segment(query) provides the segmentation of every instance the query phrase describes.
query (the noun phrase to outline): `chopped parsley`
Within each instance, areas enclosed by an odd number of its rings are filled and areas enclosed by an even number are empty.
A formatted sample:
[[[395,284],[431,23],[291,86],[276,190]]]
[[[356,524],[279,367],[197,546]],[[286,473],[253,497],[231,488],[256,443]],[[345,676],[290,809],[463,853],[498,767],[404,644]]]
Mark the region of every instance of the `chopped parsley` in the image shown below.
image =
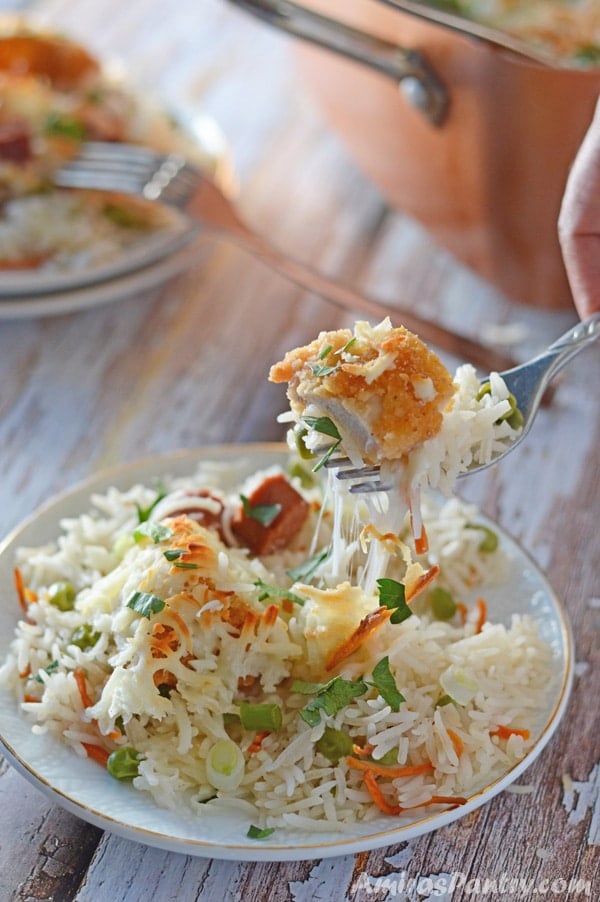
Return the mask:
[[[148,619],[154,614],[161,612],[165,606],[165,602],[160,598],[154,594],[137,591],[134,591],[126,602],[126,606]]]
[[[303,416],[302,419],[310,429],[334,439],[334,443],[330,446],[312,470],[315,472],[325,465],[331,456],[337,449],[341,443],[342,439],[337,427],[329,417],[325,417]]]
[[[260,590],[258,600],[263,601],[269,598],[279,598],[286,599],[300,606],[304,606],[304,599],[284,588],[267,584],[263,580],[259,579],[253,584]]]
[[[265,527],[270,526],[278,516],[282,508],[281,504],[261,505],[252,505],[247,497],[244,494],[240,495],[244,511],[248,517],[255,520]]]
[[[83,141],[86,136],[86,130],[83,122],[75,118],[56,112],[52,112],[48,117],[45,124],[44,130],[47,135],[51,135],[63,137],[78,141]]]
[[[165,486],[159,485],[156,496],[152,502],[147,507],[143,508],[137,503],[135,504],[138,516],[138,522],[141,523],[146,521],[149,519],[152,512],[158,503],[166,496],[167,492]]]
[[[401,583],[395,580],[388,578],[382,578],[377,580],[377,584],[379,588],[379,595],[380,605],[394,610],[389,622],[396,624],[405,620],[413,614],[405,599],[405,586]]]
[[[376,688],[379,694],[394,712],[399,712],[400,704],[406,700],[397,688],[395,680],[389,666],[389,658],[386,656],[380,660],[373,669],[373,681],[371,685]]]
[[[344,708],[356,697],[363,695],[368,689],[368,685],[363,679],[354,681],[343,679],[340,675],[325,683],[313,683],[300,680],[294,680],[290,691],[306,695],[314,695],[310,702],[299,712],[301,718],[310,726],[315,726],[321,721],[321,711],[328,715],[333,715]]]
[[[307,583],[312,579],[321,564],[326,560],[330,553],[329,548],[318,552],[296,567],[291,568],[286,571],[292,580]]]
[[[247,832],[247,837],[251,839],[264,839],[270,836],[275,832],[275,828],[260,828],[251,824]]]
[[[38,673],[35,678],[36,681],[43,684],[44,681],[40,674],[43,672],[50,675],[58,670],[59,664],[58,660],[53,660],[47,667],[42,669]]]

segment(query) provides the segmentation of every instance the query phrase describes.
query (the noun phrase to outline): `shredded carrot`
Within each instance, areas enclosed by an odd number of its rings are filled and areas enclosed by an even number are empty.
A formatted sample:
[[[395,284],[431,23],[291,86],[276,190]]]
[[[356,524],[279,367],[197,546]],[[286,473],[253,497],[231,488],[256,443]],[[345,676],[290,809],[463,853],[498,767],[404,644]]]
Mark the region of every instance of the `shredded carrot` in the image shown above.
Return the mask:
[[[530,731],[527,729],[523,729],[507,727],[503,725],[499,725],[496,730],[490,732],[490,735],[497,735],[503,739],[508,739],[512,735],[518,735],[527,740],[530,736]]]
[[[102,747],[91,743],[82,742],[81,744],[85,750],[88,757],[92,759],[102,766],[106,767],[110,753]]]
[[[373,753],[374,746],[368,744],[362,747],[357,745],[353,743],[352,750],[354,756],[369,756]]]
[[[428,551],[429,547],[428,537],[426,531],[425,527],[426,526],[422,525],[421,533],[419,537],[414,537],[415,551],[417,555],[425,554]]]
[[[418,765],[397,766],[399,767],[381,765],[376,762],[364,761],[350,756],[345,759],[348,766],[365,772],[369,772],[375,775],[388,777],[390,779],[416,775],[428,772],[434,769],[432,763],[426,763]]]
[[[27,679],[30,675],[31,677],[32,670],[31,672],[31,667],[28,665],[24,671],[20,672],[19,673],[19,677],[22,679]]]
[[[462,739],[456,732],[449,728],[448,727],[446,731],[451,741],[457,756],[460,758],[464,751],[464,744]]]
[[[390,618],[393,613],[393,609],[381,606],[376,609],[365,616],[351,635],[334,650],[327,660],[325,666],[325,671],[331,671],[342,661],[356,651],[367,638],[377,629]]]
[[[476,624],[476,633],[480,633],[487,618],[487,606],[485,601],[482,597],[477,599],[478,618]]]
[[[374,774],[367,772],[364,777],[364,783],[373,801],[382,812],[389,815],[396,816],[404,811],[435,804],[447,804],[455,807],[466,803],[467,799],[462,797],[438,796],[433,796],[429,799],[413,806],[408,806],[404,807],[399,805],[394,806],[387,802],[377,782]]]
[[[28,602],[24,583],[21,571],[18,567],[14,567],[14,581],[20,606],[24,614],[27,614],[28,610]]]
[[[456,608],[459,615],[461,619],[463,626],[466,622],[468,614],[468,610],[465,604],[461,602],[456,602]]]
[[[417,596],[423,592],[426,588],[438,574],[440,569],[438,565],[433,565],[429,570],[424,573],[409,587],[407,587],[406,596],[406,602],[409,603],[414,600]]]
[[[266,626],[273,626],[276,622],[279,615],[279,608],[277,604],[269,604],[265,610],[262,616],[262,620]]]
[[[292,614],[294,610],[294,603],[289,599],[285,598],[282,600],[281,607],[285,613]]]
[[[249,746],[247,750],[248,754],[254,754],[260,750],[262,746],[264,740],[270,733],[270,731],[266,731],[258,732],[252,742]]]
[[[23,701],[29,703],[38,703],[42,700],[34,696],[29,694],[25,694],[23,698]]]
[[[371,772],[366,772],[364,776],[364,783],[373,801],[383,813],[394,816],[400,814],[401,810],[400,806],[392,806],[386,801],[380,788],[377,783],[375,775]]]
[[[115,741],[121,738],[122,734],[119,730],[113,730],[106,734],[106,737],[111,740]]]
[[[73,674],[76,682],[84,709],[90,707],[94,704],[88,693],[85,680],[85,674],[81,668],[75,668]]]

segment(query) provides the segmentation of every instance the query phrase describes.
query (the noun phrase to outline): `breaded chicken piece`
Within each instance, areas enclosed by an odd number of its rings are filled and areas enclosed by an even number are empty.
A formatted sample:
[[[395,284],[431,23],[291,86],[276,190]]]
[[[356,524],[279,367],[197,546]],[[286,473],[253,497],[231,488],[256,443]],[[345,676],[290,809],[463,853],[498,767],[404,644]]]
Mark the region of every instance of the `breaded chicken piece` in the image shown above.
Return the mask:
[[[401,459],[415,448],[439,432],[442,422],[442,412],[454,394],[453,379],[438,357],[415,335],[403,327],[393,328],[388,317],[373,328],[366,322],[357,322],[353,333],[348,329],[322,333],[308,345],[288,352],[282,361],[271,367],[269,379],[275,383],[287,382],[291,410],[298,421],[306,415],[328,417],[335,425],[342,439],[343,449],[351,458],[374,464]]]

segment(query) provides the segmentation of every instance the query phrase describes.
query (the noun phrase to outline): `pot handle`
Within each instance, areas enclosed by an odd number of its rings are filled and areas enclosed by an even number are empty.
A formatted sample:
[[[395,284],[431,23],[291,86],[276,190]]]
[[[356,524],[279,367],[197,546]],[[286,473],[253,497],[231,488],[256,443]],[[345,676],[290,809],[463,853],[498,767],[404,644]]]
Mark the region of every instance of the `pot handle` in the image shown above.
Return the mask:
[[[373,68],[398,82],[411,104],[421,111],[434,126],[442,125],[448,107],[448,92],[429,64],[418,51],[407,49],[352,28],[335,20],[320,15],[288,0],[230,0],[228,1],[285,32]]]

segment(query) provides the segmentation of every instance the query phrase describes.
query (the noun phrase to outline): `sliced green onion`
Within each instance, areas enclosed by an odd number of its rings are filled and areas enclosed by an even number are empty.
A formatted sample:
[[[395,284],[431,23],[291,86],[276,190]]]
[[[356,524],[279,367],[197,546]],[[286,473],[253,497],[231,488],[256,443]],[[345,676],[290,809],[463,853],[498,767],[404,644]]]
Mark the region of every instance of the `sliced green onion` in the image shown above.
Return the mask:
[[[137,543],[148,538],[157,544],[171,537],[174,534],[171,528],[161,523],[155,521],[147,520],[139,524],[133,534],[134,539]]]
[[[123,747],[114,751],[109,755],[106,766],[109,773],[116,779],[125,781],[133,780],[139,773],[139,763],[141,756],[134,748],[128,747]]]
[[[478,683],[468,674],[463,670],[455,665],[450,665],[440,676],[439,681],[442,688],[446,694],[450,696],[453,701],[460,705],[466,705],[474,698],[479,688]]]
[[[316,750],[335,765],[340,759],[352,753],[353,744],[353,740],[346,732],[326,726],[323,734],[315,744]]]
[[[135,540],[132,534],[123,534],[116,539],[113,546],[113,552],[121,561],[129,549],[135,545]]]
[[[299,426],[294,432],[295,442],[296,448],[301,459],[306,460],[312,459],[314,455],[307,447],[305,443],[305,439],[308,434],[308,430]]]
[[[522,426],[524,421],[522,413],[518,407],[516,397],[510,392],[507,399],[509,403],[509,410],[499,417],[496,423],[500,423],[507,420],[509,424],[513,429],[518,429]],[[491,394],[491,383],[488,381],[482,383],[476,396],[477,401],[482,400],[485,395]]]
[[[242,701],[239,706],[239,713],[242,726],[247,730],[275,732],[280,729],[282,725],[282,712],[280,706],[274,703],[254,703]]]
[[[72,583],[65,581],[60,581],[53,584],[49,589],[49,594],[48,602],[63,612],[73,610],[76,596],[76,590]]]
[[[244,774],[245,766],[244,756],[236,743],[228,739],[216,741],[209,751],[205,763],[207,780],[215,789],[223,791],[231,791],[236,789],[240,784]]]
[[[430,605],[433,616],[437,619],[443,621],[450,620],[456,613],[457,607],[452,594],[447,590],[442,587],[435,587],[429,594]]]

